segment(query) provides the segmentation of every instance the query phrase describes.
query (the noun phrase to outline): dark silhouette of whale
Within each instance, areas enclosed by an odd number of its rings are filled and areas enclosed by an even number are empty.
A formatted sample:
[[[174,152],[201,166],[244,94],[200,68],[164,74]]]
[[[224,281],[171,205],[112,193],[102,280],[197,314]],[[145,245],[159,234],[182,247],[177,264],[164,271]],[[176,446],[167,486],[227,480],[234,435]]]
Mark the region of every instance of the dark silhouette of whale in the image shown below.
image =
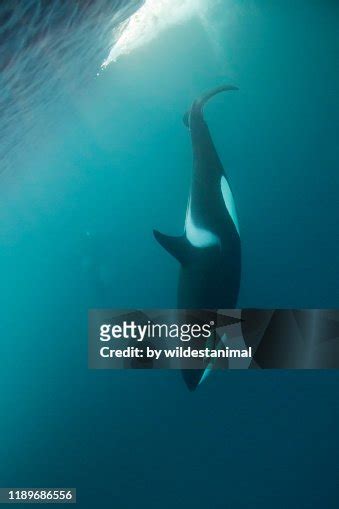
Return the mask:
[[[193,153],[193,170],[185,223],[184,234],[178,237],[168,236],[154,230],[155,239],[180,262],[180,272],[178,290],[178,308],[189,309],[216,309],[236,307],[240,284],[241,266],[241,245],[237,218],[233,195],[224,170],[203,115],[203,107],[212,96],[224,91],[237,90],[235,86],[223,85],[208,92],[193,102],[191,109],[184,115],[184,122],[190,131]],[[189,388],[194,389],[205,373],[184,371],[184,377]]]

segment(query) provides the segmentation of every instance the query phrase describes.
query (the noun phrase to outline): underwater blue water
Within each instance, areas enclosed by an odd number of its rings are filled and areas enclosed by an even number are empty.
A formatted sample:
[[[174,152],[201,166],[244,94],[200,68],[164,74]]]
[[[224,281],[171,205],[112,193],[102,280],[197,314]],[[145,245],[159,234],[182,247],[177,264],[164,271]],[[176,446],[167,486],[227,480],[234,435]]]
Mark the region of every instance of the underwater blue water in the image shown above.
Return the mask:
[[[65,80],[50,123],[50,111],[39,110],[39,128],[32,132],[31,149],[15,155],[16,167],[3,174],[0,189],[1,245],[0,259],[1,287],[1,372],[0,477],[2,486],[75,486],[80,507],[217,507],[333,508],[338,506],[338,374],[334,372],[214,372],[194,394],[188,392],[177,372],[100,372],[87,369],[87,310],[91,307],[176,307],[177,264],[153,241],[152,228],[171,234],[182,233],[191,171],[190,139],[181,119],[193,99],[203,91],[225,82],[239,86],[239,91],[214,98],[206,109],[206,117],[231,183],[237,209],[243,249],[243,277],[238,307],[339,307],[338,152],[338,2],[329,0],[224,1],[220,2],[205,26],[196,18],[168,29],[152,42],[119,60],[75,91]]]

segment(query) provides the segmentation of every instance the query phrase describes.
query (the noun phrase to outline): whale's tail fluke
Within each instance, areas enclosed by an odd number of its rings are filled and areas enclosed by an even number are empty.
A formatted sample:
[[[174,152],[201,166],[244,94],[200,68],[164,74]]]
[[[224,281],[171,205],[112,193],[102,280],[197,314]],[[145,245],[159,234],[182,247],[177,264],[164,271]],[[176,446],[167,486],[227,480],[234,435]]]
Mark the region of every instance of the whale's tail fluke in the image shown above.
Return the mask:
[[[201,117],[203,113],[203,109],[205,104],[213,97],[219,93],[227,91],[238,90],[238,87],[231,85],[222,85],[213,89],[212,89],[205,93],[193,102],[191,109],[184,114],[183,120],[184,124],[188,127],[190,126],[191,119],[198,116]]]
[[[193,107],[195,106],[200,108],[201,111],[203,107],[209,99],[218,94],[222,92],[227,91],[237,90],[239,89],[235,86],[229,85],[222,85],[220,86],[215,88],[209,91],[204,94],[193,103]]]

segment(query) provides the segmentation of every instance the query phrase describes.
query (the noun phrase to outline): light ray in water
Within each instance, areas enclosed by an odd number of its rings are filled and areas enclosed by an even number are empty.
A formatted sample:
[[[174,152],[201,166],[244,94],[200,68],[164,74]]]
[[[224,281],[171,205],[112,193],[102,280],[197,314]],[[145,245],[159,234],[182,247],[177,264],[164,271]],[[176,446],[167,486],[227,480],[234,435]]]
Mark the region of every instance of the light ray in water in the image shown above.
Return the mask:
[[[146,0],[143,6],[129,19],[128,23],[120,27],[121,34],[112,47],[109,55],[102,65],[103,68],[108,66],[111,62],[115,62],[120,56],[129,54],[136,49],[148,43],[156,38],[159,34],[173,25],[180,24],[194,17],[203,17],[208,7],[209,0]]]

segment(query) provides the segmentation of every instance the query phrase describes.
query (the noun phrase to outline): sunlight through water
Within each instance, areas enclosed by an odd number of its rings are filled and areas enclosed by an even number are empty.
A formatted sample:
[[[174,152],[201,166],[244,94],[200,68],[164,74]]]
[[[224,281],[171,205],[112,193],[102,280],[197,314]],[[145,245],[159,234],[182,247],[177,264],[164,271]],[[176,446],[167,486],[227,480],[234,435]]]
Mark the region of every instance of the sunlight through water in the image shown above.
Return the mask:
[[[148,43],[153,40],[162,32],[172,26],[183,23],[195,17],[203,18],[208,8],[209,0],[146,0],[143,6],[131,17],[127,23],[122,24],[119,28],[121,36],[115,37],[115,42],[107,58],[102,65],[103,68],[107,67],[111,62],[115,62],[120,56],[129,54],[136,49]]]

